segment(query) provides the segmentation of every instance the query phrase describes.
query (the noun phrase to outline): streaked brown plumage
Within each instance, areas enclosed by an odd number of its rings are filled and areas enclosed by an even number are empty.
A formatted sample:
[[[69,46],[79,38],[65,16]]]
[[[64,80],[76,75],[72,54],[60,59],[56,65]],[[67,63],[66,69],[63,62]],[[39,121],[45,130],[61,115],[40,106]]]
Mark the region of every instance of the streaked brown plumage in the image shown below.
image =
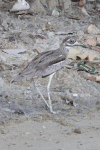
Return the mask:
[[[43,77],[47,76],[55,72],[60,69],[64,66],[64,62],[65,62],[68,55],[69,50],[65,48],[65,45],[63,44],[56,50],[54,50],[43,52],[39,54],[25,67],[23,71],[16,76],[13,80],[13,82],[15,82],[22,81],[20,80],[24,77],[28,78],[41,77],[39,76]]]
[[[52,109],[51,101],[49,91],[50,84],[53,76],[55,72],[62,68],[64,65],[68,55],[69,51],[69,49],[65,47],[67,46],[69,47],[77,45],[78,46],[84,46],[82,45],[77,42],[76,41],[77,37],[73,36],[69,36],[71,37],[66,37],[63,41],[59,48],[58,49],[49,51],[43,52],[39,54],[25,67],[23,71],[18,74],[12,81],[12,82],[16,82],[21,81],[21,79],[25,77],[28,78],[41,77],[39,76],[43,77],[50,76],[50,77],[47,88],[48,91],[49,105],[46,101],[41,93],[38,89],[37,87],[37,89],[42,97],[44,101],[50,109],[51,112],[54,113],[55,113]]]

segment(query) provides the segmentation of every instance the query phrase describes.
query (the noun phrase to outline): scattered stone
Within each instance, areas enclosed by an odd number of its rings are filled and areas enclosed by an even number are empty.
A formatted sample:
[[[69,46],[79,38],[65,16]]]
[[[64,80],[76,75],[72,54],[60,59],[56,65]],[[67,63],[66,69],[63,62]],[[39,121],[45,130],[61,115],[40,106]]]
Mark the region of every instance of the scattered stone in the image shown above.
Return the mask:
[[[14,55],[25,52],[27,50],[23,49],[4,49],[1,51],[3,51],[10,54],[16,54]]]
[[[54,32],[49,32],[48,30],[47,34],[49,38],[55,37],[53,36],[55,35]]]
[[[77,93],[73,93],[73,96],[76,97],[79,95]]]
[[[59,12],[54,9],[52,12],[52,15],[56,17],[60,16],[59,15]]]
[[[79,129],[74,129],[74,133],[81,134],[81,130]]]
[[[100,34],[100,30],[94,25],[93,24],[89,25],[88,29],[88,33],[91,34]]]
[[[30,87],[27,87],[27,90],[30,90]]]
[[[81,10],[84,15],[89,16],[90,16],[87,12],[85,8],[83,7],[82,6]]]
[[[28,3],[24,0],[19,0],[13,5],[12,9],[10,9],[11,12],[15,11],[19,11],[26,10],[30,9],[30,7]]]
[[[100,82],[100,75],[96,76],[88,76],[87,78],[88,80],[93,81]]]
[[[97,44],[97,38],[95,37],[89,37],[91,38],[86,38],[85,45],[92,46],[96,46]]]
[[[40,29],[38,29],[37,32],[38,34],[42,34],[42,30]]]
[[[94,61],[92,60],[97,56],[86,52],[80,55],[78,55],[78,58],[82,59],[80,60],[85,60],[86,59],[90,61]]]

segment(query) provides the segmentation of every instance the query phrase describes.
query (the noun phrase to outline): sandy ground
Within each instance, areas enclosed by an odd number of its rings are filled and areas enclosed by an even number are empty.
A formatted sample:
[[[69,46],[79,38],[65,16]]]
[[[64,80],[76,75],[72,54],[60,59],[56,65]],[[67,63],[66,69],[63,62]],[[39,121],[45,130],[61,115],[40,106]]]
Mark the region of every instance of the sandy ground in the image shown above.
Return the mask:
[[[99,110],[93,110],[89,111],[84,111],[83,113],[71,114],[72,110],[68,116],[68,113],[63,113],[66,114],[66,118],[64,117],[64,118],[59,115],[51,115],[51,120],[49,114],[46,116],[41,114],[34,118],[28,118],[22,121],[21,119],[12,120],[7,124],[0,127],[1,132],[0,137],[0,149],[9,150],[14,150],[12,149],[19,150],[45,150],[43,149],[50,150],[73,150],[71,149],[78,150],[99,150],[100,148],[100,117]]]

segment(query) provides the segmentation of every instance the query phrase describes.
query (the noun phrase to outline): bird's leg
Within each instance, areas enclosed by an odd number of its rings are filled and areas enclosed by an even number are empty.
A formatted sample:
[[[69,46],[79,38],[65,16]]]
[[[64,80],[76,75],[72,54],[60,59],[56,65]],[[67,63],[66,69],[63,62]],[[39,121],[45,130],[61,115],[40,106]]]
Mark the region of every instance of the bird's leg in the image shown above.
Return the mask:
[[[49,108],[50,108],[50,107],[42,94],[39,89],[36,85],[36,81],[35,83],[35,86],[37,90],[41,96],[43,100]]]
[[[49,90],[50,86],[53,76],[55,73],[51,74],[49,77],[49,81],[47,86],[48,96],[50,108],[50,111],[54,114],[55,114],[57,113],[53,111],[51,102],[50,95],[49,91],[50,92]]]

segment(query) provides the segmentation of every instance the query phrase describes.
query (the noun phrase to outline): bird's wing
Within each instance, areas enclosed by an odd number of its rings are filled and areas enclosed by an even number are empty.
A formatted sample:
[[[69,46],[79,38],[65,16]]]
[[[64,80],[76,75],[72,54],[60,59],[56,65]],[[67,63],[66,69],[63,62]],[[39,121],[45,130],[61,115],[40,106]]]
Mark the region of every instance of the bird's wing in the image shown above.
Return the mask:
[[[27,77],[27,78],[31,78],[37,76],[47,76],[58,70],[62,67],[62,63],[65,61],[66,57],[65,55],[60,53],[60,52],[56,50],[51,50],[53,51],[49,51],[43,52],[39,54],[26,66],[24,70],[17,75],[14,79],[14,81],[20,81],[20,78]]]
[[[46,72],[44,71],[48,68],[52,68],[51,65],[52,67],[55,63],[56,65],[57,66],[59,62],[61,65],[61,61],[62,63],[66,58],[67,57],[63,54],[56,53],[58,52],[56,51],[47,51],[49,52],[45,52],[41,53],[40,57],[39,55],[34,58],[29,64],[22,72],[22,74],[21,72],[22,76],[27,76],[25,75],[34,76],[32,77],[37,76],[41,76]],[[53,69],[51,70],[53,71],[48,70],[48,74],[51,74],[52,71],[54,72],[55,69],[55,71],[58,70],[56,67]],[[60,66],[59,66],[60,68],[59,69],[62,67]]]
[[[44,70],[40,70],[42,71],[42,77],[45,77],[55,72],[63,67],[65,62],[66,57],[63,55],[61,57],[56,59],[57,60],[53,60],[51,61],[47,64],[46,65]],[[41,68],[42,68],[42,67],[41,66]]]
[[[37,68],[37,66],[41,66],[41,64],[46,63],[44,62],[49,59],[45,59],[49,57],[47,56],[50,56],[52,53],[52,51],[45,51],[47,52],[43,52],[39,54],[27,65],[21,73],[22,76],[23,74],[23,76],[27,74],[31,74],[29,73],[34,72],[34,76]]]

